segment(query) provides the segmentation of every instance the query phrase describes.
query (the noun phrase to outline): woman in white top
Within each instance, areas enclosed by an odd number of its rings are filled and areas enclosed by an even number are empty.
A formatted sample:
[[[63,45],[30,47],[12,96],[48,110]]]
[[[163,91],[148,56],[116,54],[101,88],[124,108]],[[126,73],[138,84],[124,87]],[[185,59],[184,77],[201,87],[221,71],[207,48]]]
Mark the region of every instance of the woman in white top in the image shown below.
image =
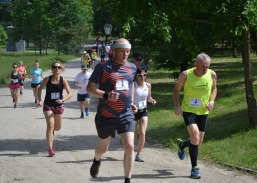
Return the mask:
[[[142,162],[144,162],[140,155],[140,153],[144,147],[146,130],[147,126],[148,120],[147,101],[153,104],[154,105],[156,104],[156,100],[154,100],[151,96],[151,84],[146,82],[147,72],[147,68],[146,66],[142,67],[142,65],[137,71],[137,76],[135,84],[134,101],[134,102],[138,109],[137,113],[135,113],[136,127],[139,126],[139,134],[137,152],[135,159],[135,161]],[[137,133],[137,128],[135,128],[135,136]]]

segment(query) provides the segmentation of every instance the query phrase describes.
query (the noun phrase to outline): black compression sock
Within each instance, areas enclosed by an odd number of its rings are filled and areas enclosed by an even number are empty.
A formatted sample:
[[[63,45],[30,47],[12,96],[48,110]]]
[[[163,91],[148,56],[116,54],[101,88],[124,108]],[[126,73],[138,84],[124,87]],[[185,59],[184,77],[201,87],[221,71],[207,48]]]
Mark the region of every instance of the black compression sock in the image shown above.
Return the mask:
[[[94,157],[94,163],[98,163],[97,164],[101,163],[101,158],[100,160],[96,160]]]
[[[198,151],[198,145],[196,145],[190,144],[189,148],[189,152],[191,161],[192,167],[197,166]]]
[[[125,182],[123,183],[130,183],[130,178],[125,178]]]
[[[183,142],[182,142],[180,147],[181,149],[185,149],[185,148],[190,146],[190,138],[183,140]]]

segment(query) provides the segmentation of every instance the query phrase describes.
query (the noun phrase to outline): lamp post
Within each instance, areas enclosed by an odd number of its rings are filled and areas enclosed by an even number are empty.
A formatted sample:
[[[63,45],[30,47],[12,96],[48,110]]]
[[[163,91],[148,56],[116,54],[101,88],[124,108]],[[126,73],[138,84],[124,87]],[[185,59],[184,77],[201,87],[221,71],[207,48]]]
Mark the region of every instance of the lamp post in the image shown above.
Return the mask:
[[[104,30],[106,35],[106,39],[105,42],[107,45],[107,37],[111,35],[112,27],[112,25],[108,23],[107,22],[104,26]]]

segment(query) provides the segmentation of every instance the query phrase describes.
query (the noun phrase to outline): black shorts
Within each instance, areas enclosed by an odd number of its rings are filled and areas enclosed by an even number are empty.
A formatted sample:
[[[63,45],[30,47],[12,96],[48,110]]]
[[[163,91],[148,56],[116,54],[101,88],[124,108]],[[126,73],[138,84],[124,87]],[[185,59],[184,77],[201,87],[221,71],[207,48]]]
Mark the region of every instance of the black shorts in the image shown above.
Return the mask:
[[[31,83],[31,87],[34,88],[36,88],[39,84],[40,86],[41,82],[39,83]]]
[[[142,117],[147,116],[148,116],[148,112],[146,108],[143,109],[139,110],[138,111],[138,112],[134,114],[135,118],[135,121],[137,121],[141,119]]]
[[[85,94],[79,94],[78,92],[77,97],[77,101],[85,101],[85,99],[90,99],[90,94],[89,93]]]
[[[193,124],[197,124],[199,131],[204,132],[205,132],[207,124],[208,115],[207,114],[205,115],[197,115],[193,113],[187,112],[183,112],[183,115],[184,121],[186,125],[187,126]]]
[[[95,123],[98,135],[99,138],[104,139],[108,138],[110,136],[115,137],[116,131],[119,134],[127,132],[134,132],[135,128],[135,122],[133,118],[128,118],[130,119],[125,118],[123,119],[107,118],[106,120],[100,121],[95,120]]]

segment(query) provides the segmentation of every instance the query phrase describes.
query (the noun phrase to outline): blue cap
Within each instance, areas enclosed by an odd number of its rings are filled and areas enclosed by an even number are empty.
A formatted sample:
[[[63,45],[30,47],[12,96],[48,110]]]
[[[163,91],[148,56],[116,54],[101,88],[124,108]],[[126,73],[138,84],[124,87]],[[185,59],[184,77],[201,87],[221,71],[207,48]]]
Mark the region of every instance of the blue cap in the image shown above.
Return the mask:
[[[87,65],[83,64],[81,64],[81,68],[83,68],[87,69]]]

